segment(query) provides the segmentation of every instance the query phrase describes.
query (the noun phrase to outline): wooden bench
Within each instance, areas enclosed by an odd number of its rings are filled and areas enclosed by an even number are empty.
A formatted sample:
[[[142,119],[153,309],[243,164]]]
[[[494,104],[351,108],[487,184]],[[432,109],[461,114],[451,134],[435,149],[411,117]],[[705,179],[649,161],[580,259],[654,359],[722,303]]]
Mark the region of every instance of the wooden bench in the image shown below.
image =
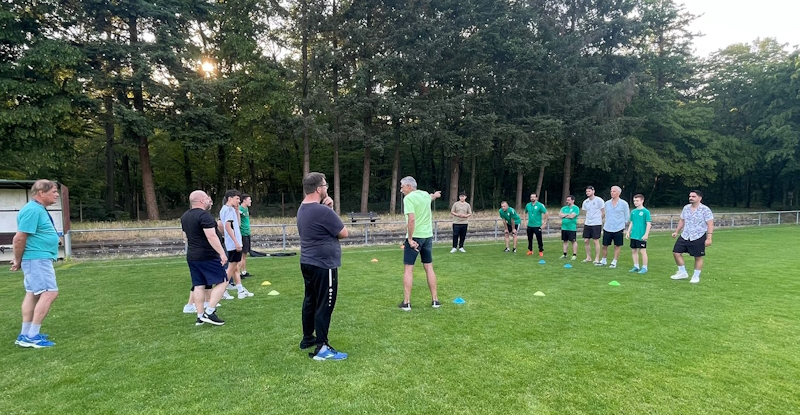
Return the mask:
[[[380,219],[375,212],[362,213],[356,212],[350,212],[348,215],[352,223],[363,222],[369,222],[374,223]]]

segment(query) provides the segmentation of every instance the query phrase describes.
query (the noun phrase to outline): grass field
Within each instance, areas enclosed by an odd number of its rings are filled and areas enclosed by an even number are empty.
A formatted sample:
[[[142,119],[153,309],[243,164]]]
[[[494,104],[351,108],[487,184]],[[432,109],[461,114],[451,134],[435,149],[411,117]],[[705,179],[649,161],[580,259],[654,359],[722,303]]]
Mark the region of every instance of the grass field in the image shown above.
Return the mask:
[[[650,239],[650,274],[630,275],[630,249],[623,247],[619,269],[598,268],[575,261],[573,269],[563,269],[559,241],[547,240],[544,266],[524,254],[524,241],[518,254],[502,254],[502,243],[467,244],[468,254],[449,254],[449,245],[436,245],[433,256],[443,308],[432,309],[421,266],[417,266],[411,313],[396,308],[402,297],[400,248],[345,249],[340,275],[340,293],[331,328],[331,344],[351,356],[342,362],[316,362],[299,350],[302,286],[297,257],[254,259],[247,266],[254,277],[244,283],[256,296],[250,299],[225,301],[217,313],[227,321],[225,327],[194,326],[194,316],[180,313],[188,293],[189,275],[183,258],[66,263],[57,269],[61,293],[42,329],[58,344],[53,349],[22,349],[12,344],[19,331],[22,274],[0,270],[0,371],[0,414],[433,414],[800,414],[800,324],[797,244],[800,226],[717,230],[700,285],[668,279],[675,269],[671,254],[672,240],[662,232]],[[454,297],[463,297],[467,304],[453,305]],[[607,285],[612,279],[621,282],[619,288]],[[266,296],[274,288],[280,295]],[[542,290],[547,297],[532,296]]]

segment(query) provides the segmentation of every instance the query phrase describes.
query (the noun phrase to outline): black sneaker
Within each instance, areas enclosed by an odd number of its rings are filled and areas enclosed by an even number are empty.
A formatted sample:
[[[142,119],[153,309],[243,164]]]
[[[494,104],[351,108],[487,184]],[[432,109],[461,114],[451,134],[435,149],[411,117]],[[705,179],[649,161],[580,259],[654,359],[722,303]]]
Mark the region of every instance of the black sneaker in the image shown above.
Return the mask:
[[[200,326],[204,324],[204,321],[200,320],[202,319],[198,317],[195,324],[196,326]]]
[[[411,311],[411,308],[410,303],[407,303],[401,302],[398,306],[401,310],[406,311]]]
[[[223,325],[225,322],[219,318],[216,314],[216,312],[215,312],[211,314],[203,313],[203,315],[199,319],[206,323],[219,326]]]
[[[313,339],[306,341],[308,340],[303,339],[300,343],[300,350],[303,350],[311,347],[316,345],[316,338],[311,338]]]
[[[510,249],[506,247],[504,250],[504,252],[510,252]]]
[[[240,278],[247,278],[252,276],[252,274],[248,272],[244,272],[246,273],[240,274]]]
[[[517,252],[517,249],[515,248],[514,247],[512,252],[515,253]]]
[[[433,308],[437,308],[441,307],[441,303],[437,300],[433,300],[432,302],[432,306]]]

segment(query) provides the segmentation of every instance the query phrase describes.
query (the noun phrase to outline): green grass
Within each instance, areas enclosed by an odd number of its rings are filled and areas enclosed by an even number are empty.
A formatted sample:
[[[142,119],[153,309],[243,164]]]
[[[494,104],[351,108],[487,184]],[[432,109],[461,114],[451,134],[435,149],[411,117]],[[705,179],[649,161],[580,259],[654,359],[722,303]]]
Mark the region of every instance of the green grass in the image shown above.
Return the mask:
[[[343,362],[315,362],[298,350],[302,285],[297,257],[251,259],[248,269],[257,277],[244,282],[256,295],[253,299],[225,301],[218,314],[228,322],[223,327],[193,326],[194,316],[180,313],[190,284],[185,262],[180,258],[65,263],[57,269],[61,293],[43,327],[58,345],[46,350],[21,349],[12,344],[19,330],[19,304],[22,298],[21,273],[0,272],[1,353],[0,414],[173,414],[206,413],[245,414],[421,414],[444,413],[471,414],[787,414],[800,412],[800,315],[796,312],[800,283],[796,276],[799,226],[717,230],[700,284],[673,281],[672,241],[667,234],[656,234],[650,242],[651,272],[645,276],[628,274],[631,250],[623,248],[619,270],[601,269],[577,262],[572,269],[563,269],[558,240],[546,241],[546,265],[537,265],[538,257],[502,253],[502,243],[467,243],[468,254],[448,254],[449,245],[435,246],[434,257],[443,308],[432,310],[421,266],[417,267],[410,314],[396,308],[402,298],[401,253],[398,247],[346,249],[340,274],[340,293],[331,328],[331,344],[351,355]],[[457,295],[467,300],[465,305],[451,304]],[[620,281],[621,287],[608,286],[610,280]],[[272,281],[272,287],[261,287],[262,280]],[[265,295],[274,288],[280,296]],[[547,297],[531,296],[541,290]]]

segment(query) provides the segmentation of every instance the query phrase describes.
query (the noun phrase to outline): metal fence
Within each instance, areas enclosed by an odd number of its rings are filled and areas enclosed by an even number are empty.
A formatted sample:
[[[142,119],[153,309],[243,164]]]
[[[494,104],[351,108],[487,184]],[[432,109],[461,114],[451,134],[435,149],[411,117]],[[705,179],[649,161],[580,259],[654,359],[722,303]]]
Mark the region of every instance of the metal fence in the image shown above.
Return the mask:
[[[131,228],[72,230],[65,235],[65,252],[68,257],[82,258],[127,256],[132,257],[170,255],[181,255],[185,253],[185,241],[180,227]],[[350,236],[341,242],[345,245],[372,245],[401,244],[405,236],[406,225],[403,221],[346,223],[350,231]],[[767,212],[744,212],[714,213],[715,228],[780,225],[800,225],[800,211],[771,211]],[[252,248],[256,250],[281,251],[296,249],[299,245],[299,237],[295,224],[278,224],[274,225],[252,225]],[[503,222],[498,219],[477,219],[469,221],[468,238],[472,240],[496,240],[504,237]],[[653,231],[665,231],[674,230],[680,219],[680,213],[651,215]],[[433,220],[434,242],[450,241],[452,237],[451,220]],[[542,226],[543,235],[555,238],[560,235],[560,219],[553,214]],[[521,230],[528,224],[523,220]]]

